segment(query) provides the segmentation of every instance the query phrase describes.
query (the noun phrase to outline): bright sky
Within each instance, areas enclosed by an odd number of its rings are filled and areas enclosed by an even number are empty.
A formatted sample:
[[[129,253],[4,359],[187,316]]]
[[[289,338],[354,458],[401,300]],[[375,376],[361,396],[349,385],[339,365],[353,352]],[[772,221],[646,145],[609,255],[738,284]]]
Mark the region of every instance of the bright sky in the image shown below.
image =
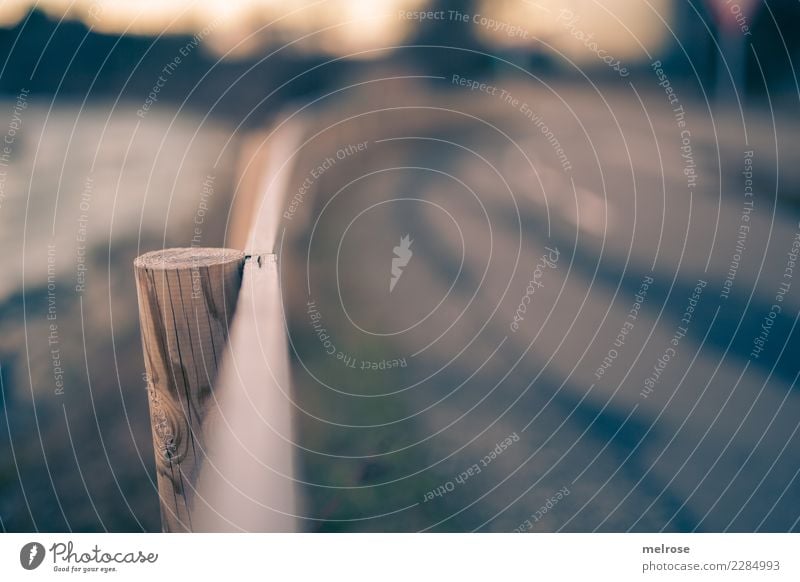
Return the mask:
[[[34,3],[56,19],[65,16],[82,20],[99,31],[119,33],[124,31],[135,34],[193,33],[212,23],[214,30],[207,40],[209,47],[219,52],[225,52],[241,42],[237,52],[244,55],[263,49],[266,44],[289,41],[321,29],[299,45],[304,49],[341,54],[399,43],[406,39],[418,23],[397,17],[399,11],[424,10],[430,2],[425,0],[0,0],[0,25],[14,25]],[[497,45],[542,48],[540,41],[545,41],[580,64],[591,64],[598,56],[588,47],[584,36],[589,34],[605,51],[617,58],[631,60],[644,57],[647,51],[657,50],[668,35],[662,19],[670,21],[673,0],[650,0],[646,3],[627,0],[479,0],[477,11],[466,26],[472,26],[477,34]],[[567,7],[578,19],[567,19],[565,12]],[[481,16],[498,24],[482,24]],[[522,32],[511,33],[512,25],[517,25]]]

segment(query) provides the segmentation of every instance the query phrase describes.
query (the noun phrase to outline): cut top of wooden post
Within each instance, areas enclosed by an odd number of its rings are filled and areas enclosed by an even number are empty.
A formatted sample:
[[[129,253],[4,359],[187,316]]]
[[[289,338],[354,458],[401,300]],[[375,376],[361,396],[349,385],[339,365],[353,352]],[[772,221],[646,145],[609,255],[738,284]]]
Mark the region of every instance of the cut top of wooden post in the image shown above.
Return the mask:
[[[146,253],[136,258],[134,262],[135,269],[145,269],[157,271],[162,270],[173,270],[188,269],[194,267],[207,267],[217,265],[241,263],[244,259],[245,255],[243,251],[232,249],[191,247],[193,248],[178,248],[159,250]]]

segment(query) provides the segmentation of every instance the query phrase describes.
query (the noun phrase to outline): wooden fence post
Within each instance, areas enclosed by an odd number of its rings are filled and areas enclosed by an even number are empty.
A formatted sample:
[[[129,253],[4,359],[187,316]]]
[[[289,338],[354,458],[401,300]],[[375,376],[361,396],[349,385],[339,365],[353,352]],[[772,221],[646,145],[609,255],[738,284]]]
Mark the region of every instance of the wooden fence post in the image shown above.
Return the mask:
[[[206,439],[201,429],[207,411],[214,406],[213,392],[218,367],[221,363],[240,288],[245,258],[244,252],[230,249],[184,248],[151,252],[138,257],[134,262],[145,363],[163,532],[184,532],[193,530],[191,510],[196,480],[205,455]]]

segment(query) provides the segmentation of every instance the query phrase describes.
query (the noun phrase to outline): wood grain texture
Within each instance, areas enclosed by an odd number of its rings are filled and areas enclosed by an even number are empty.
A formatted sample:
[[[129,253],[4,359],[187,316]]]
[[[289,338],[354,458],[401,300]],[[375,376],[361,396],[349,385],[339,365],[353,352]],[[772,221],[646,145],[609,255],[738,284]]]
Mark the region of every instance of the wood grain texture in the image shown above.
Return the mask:
[[[229,328],[239,294],[245,258],[244,252],[228,249],[187,248],[156,251],[139,256],[134,262],[147,378],[148,393],[163,530],[167,532],[193,531],[191,506],[196,480],[205,456],[206,439],[202,430],[203,420],[214,403],[213,393],[218,370],[227,342]]]

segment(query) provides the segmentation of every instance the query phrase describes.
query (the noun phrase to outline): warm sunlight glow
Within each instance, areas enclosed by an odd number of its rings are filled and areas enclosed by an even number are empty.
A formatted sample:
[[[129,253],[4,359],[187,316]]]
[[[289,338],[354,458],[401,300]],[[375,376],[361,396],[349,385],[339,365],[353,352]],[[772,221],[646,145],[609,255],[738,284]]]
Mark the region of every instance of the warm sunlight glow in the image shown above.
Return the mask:
[[[232,56],[248,56],[277,43],[283,43],[307,36],[293,45],[296,49],[328,52],[332,54],[347,54],[395,44],[404,40],[411,31],[410,23],[398,18],[398,11],[419,9],[425,6],[428,0],[296,0],[292,2],[281,0],[168,0],[40,0],[37,6],[54,18],[68,17],[81,20],[98,32],[148,35],[167,34],[193,34],[208,26],[214,31],[207,38],[207,46],[221,54],[231,51]],[[0,25],[10,26],[21,19],[33,4],[33,0],[5,0],[0,7]]]
[[[672,17],[672,0],[651,0],[647,2],[632,2],[628,0],[577,0],[570,2],[559,0],[481,0],[479,11],[486,15],[487,20],[481,19],[473,23],[479,35],[495,44],[511,47],[534,47],[543,42],[549,44],[579,65],[590,65],[608,56],[628,61],[647,58],[646,51],[655,52],[667,39],[668,32],[665,22],[669,24]]]

